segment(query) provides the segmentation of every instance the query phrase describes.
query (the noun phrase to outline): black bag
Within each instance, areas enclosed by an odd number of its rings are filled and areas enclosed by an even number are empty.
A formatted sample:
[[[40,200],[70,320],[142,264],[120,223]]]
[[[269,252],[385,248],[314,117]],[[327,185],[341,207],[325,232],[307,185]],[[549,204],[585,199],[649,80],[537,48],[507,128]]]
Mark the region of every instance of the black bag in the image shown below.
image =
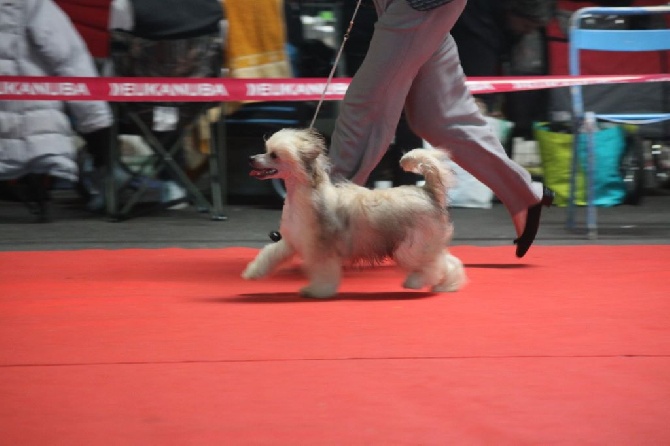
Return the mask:
[[[407,0],[408,3],[413,9],[421,11],[427,11],[431,10],[448,3],[453,0]]]

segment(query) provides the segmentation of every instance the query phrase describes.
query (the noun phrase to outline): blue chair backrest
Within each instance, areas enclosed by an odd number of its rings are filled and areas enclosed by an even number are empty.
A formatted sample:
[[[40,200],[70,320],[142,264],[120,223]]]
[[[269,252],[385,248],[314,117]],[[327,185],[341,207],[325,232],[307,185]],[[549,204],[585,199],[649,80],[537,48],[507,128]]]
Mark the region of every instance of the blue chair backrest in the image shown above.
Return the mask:
[[[664,6],[621,8],[623,7],[593,7],[583,8],[577,11],[572,15],[569,34],[570,44],[570,75],[580,75],[579,50],[618,51],[623,52],[656,51],[670,50],[670,28],[660,29],[589,29],[581,27],[584,18],[595,16],[614,15],[623,16],[657,14],[670,14],[670,5]]]
[[[625,52],[658,51],[670,50],[670,4],[661,6],[639,7],[588,7],[580,9],[573,13],[570,21],[569,40],[569,75],[581,75],[580,64],[580,50],[587,50]],[[642,15],[662,15],[665,19],[663,29],[594,29],[583,26],[584,19],[611,16],[639,16]],[[582,87],[578,85],[570,88],[573,100],[573,111],[577,117],[583,114]],[[652,119],[658,117],[662,120],[668,118],[664,115],[655,114],[639,118]]]

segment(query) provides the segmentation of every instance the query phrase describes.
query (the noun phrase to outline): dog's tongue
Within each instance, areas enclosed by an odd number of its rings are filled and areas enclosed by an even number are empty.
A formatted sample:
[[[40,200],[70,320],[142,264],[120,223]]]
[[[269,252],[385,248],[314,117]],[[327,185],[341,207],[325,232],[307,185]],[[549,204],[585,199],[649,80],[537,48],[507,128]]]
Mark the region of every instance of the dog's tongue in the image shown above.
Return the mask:
[[[252,169],[249,173],[250,176],[260,178],[276,173],[276,169]]]

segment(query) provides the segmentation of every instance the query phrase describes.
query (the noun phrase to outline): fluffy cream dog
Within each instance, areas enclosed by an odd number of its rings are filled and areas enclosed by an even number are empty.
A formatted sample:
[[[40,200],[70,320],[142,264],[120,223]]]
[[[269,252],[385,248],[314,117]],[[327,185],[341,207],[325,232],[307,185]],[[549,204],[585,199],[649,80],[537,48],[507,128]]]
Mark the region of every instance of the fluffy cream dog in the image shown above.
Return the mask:
[[[323,138],[314,130],[284,129],[272,135],[266,142],[266,153],[250,157],[251,175],[259,179],[280,178],[284,180],[287,192],[281,218],[280,229],[283,238],[278,242],[265,246],[254,260],[249,263],[242,275],[246,279],[262,278],[276,269],[279,265],[298,254],[310,283],[300,291],[304,297],[325,298],[335,295],[340,283],[343,264],[376,263],[390,257],[408,274],[404,282],[404,288],[417,289],[428,287],[434,292],[455,291],[463,285],[466,279],[461,261],[446,251],[453,231],[447,210],[447,188],[452,182],[452,173],[445,165],[446,153],[433,149],[415,149],[403,156],[400,162],[402,169],[424,175],[425,186],[404,186],[388,189],[372,190],[350,183],[332,184],[328,174],[329,163]]]

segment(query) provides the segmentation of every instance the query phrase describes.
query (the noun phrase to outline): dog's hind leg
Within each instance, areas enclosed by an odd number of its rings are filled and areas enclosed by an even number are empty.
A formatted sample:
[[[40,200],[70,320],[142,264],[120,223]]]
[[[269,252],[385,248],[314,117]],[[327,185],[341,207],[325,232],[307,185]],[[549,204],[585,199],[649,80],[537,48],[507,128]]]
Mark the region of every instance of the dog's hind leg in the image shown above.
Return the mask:
[[[404,288],[411,289],[421,289],[425,287],[431,287],[431,291],[436,292],[449,292],[458,290],[465,283],[466,278],[463,266],[460,260],[447,252],[439,252],[432,260],[422,263],[410,256],[399,257],[395,260],[403,269],[410,271],[403,285]]]
[[[431,275],[426,273],[435,268],[426,265],[434,255],[430,252],[434,249],[430,247],[423,249],[419,249],[419,244],[409,240],[401,244],[394,254],[393,258],[400,268],[409,273],[408,274],[402,286],[407,289],[414,289],[418,290],[437,282],[438,278],[429,276]]]
[[[434,292],[450,292],[458,290],[466,283],[467,279],[463,265],[461,260],[447,252],[446,251],[442,257],[441,262],[443,265],[441,279],[439,282],[432,286],[431,290]]]
[[[241,276],[245,279],[258,279],[266,276],[274,270],[281,264],[292,257],[294,253],[293,249],[282,239],[279,242],[266,245],[260,252],[253,261],[248,264]]]
[[[328,259],[320,259],[317,261],[306,261],[304,265],[306,273],[310,281],[308,285],[300,290],[300,294],[305,297],[316,298],[326,298],[331,297],[336,294],[341,280],[342,268],[340,259],[336,257]]]
[[[425,282],[423,275],[419,272],[414,271],[414,272],[409,273],[404,282],[403,287],[407,289],[414,289],[416,290],[424,288]]]

